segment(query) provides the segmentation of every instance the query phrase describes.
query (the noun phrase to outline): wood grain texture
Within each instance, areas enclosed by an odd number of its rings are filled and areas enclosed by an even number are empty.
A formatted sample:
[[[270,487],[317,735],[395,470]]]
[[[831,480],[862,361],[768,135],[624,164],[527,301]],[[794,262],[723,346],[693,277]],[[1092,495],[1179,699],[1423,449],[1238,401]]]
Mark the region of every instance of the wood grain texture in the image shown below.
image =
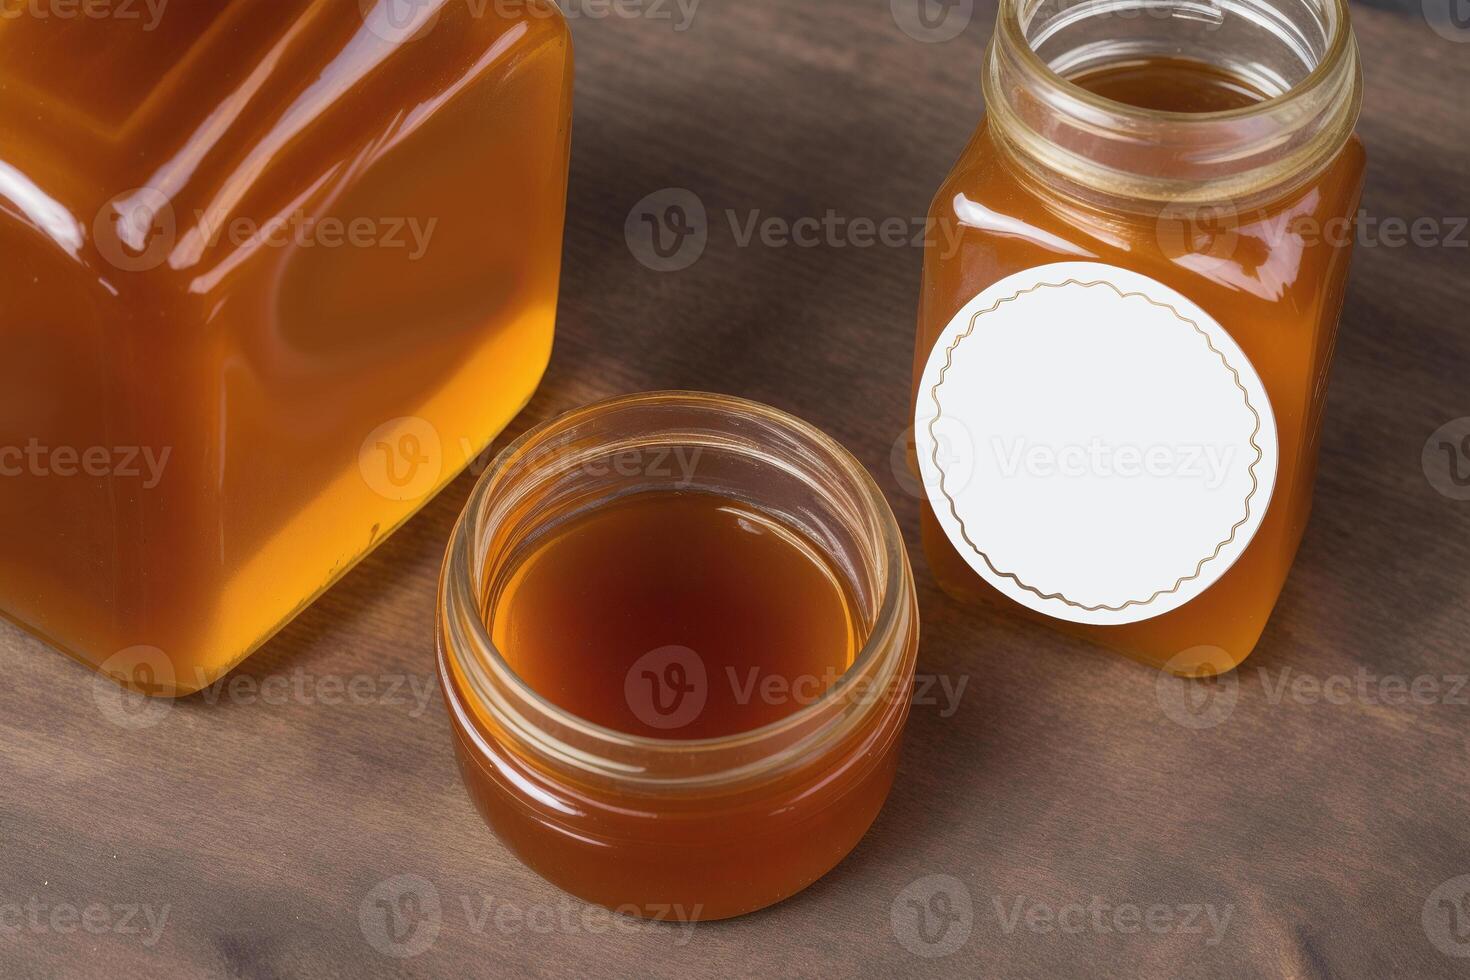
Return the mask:
[[[1470,671],[1470,504],[1439,493],[1420,456],[1432,431],[1470,412],[1466,239],[1425,248],[1379,241],[1358,251],[1332,385],[1315,512],[1300,558],[1259,650],[1235,677],[1233,711],[1219,724],[1194,730],[1171,720],[1155,672],[1042,629],[960,607],[934,588],[917,543],[918,502],[892,454],[905,429],[920,255],[916,247],[741,247],[725,216],[917,218],[968,138],[982,109],[977,81],[991,5],[954,41],[922,45],[898,30],[887,0],[707,0],[684,31],[657,17],[579,17],[575,146],[558,348],[544,386],[509,434],[596,397],[677,386],[739,393],[801,414],[842,440],[878,475],[911,539],[923,605],[921,672],[966,686],[953,714],[941,703],[916,706],[892,799],[856,853],[807,892],[759,915],[688,930],[621,923],[588,911],[520,866],[482,825],[459,784],[431,661],[436,572],[451,525],[474,480],[465,475],[235,674],[280,687],[178,701],[144,727],[122,728],[99,709],[90,672],[11,628],[0,632],[0,976],[906,976],[1453,977],[1470,967],[1437,948],[1424,924],[1436,887],[1470,870],[1470,689],[1455,687]],[[1468,210],[1470,48],[1431,31],[1416,3],[1355,7],[1368,87],[1361,130],[1372,156],[1365,209],[1374,219],[1431,217],[1446,235]],[[671,186],[693,190],[712,216],[705,255],[683,272],[654,273],[630,254],[623,223],[638,200]],[[402,874],[429,881],[439,901],[438,930],[425,953],[399,960],[373,945],[374,888]],[[957,952],[926,959],[902,911],[936,873],[954,877],[973,910]],[[1433,703],[1388,703],[1396,688],[1361,676],[1436,680]],[[1348,696],[1312,700],[1299,680],[1348,679]],[[1128,928],[1132,908],[1173,910],[1169,928]],[[1229,920],[1184,929],[1191,905]],[[94,909],[91,932],[64,912],[90,906]],[[1078,903],[1059,928],[1037,925]],[[359,703],[336,703],[355,678]],[[143,913],[168,916],[155,935]]]

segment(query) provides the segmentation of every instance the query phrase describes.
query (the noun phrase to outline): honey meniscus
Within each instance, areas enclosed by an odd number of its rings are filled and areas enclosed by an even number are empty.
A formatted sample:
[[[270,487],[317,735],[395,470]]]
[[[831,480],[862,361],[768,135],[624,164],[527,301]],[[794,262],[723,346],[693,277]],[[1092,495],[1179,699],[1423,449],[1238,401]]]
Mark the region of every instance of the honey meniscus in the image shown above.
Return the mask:
[[[682,739],[719,738],[764,727],[819,699],[849,668],[860,647],[857,617],[839,573],[806,535],[744,501],[703,491],[655,490],[622,496],[585,510],[547,530],[497,581],[488,582],[485,615],[496,647],[523,682],[565,711],[604,727],[631,734]]]

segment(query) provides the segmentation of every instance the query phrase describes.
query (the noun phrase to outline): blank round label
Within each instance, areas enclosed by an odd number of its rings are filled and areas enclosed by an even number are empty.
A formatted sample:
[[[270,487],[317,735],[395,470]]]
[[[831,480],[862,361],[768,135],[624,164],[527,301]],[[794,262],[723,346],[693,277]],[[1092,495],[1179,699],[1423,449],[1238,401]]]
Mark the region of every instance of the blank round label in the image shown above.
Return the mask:
[[[1279,455],[1277,429],[1269,398],[1252,364],[1222,326],[1181,294],[1145,276],[1104,264],[1077,262],[1041,266],[1004,278],[974,298],[949,324],[932,350],[918,395],[914,428],[924,485],[938,520],[959,552],[985,580],[1018,603],[1052,617],[1089,624],[1120,624],[1149,619],[1184,605],[1213,585],[1239,558],[1260,527],[1274,491]]]

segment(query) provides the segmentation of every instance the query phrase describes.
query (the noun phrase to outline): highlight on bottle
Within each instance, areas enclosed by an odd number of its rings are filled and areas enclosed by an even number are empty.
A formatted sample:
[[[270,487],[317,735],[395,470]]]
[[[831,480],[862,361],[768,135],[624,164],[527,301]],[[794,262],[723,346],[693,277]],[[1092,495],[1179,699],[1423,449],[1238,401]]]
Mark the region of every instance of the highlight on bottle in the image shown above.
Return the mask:
[[[836,865],[865,834],[889,792],[909,706],[918,641],[918,617],[910,564],[893,514],[866,470],[832,439],[796,418],[758,403],[712,394],[663,392],[617,398],[574,411],[528,433],[504,451],[477,486],[453,534],[442,571],[438,615],[438,665],[462,775],[471,797],[498,837],[530,868],[579,898],[652,918],[719,919],[754,911],[797,893]]]

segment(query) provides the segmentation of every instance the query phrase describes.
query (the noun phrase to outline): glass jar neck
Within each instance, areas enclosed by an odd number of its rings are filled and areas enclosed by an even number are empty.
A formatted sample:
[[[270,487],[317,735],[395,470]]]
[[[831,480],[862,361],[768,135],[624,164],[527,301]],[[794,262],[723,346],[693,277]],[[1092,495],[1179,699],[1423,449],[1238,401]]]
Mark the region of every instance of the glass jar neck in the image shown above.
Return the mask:
[[[668,392],[618,398],[573,412],[530,432],[506,450],[477,487],[453,536],[442,573],[439,631],[440,654],[459,691],[464,709],[505,748],[551,772],[634,791],[736,791],[839,752],[873,717],[908,705],[908,680],[916,652],[917,614],[912,577],[896,520],[870,476],[844,449],[812,427],[763,405],[723,396]],[[489,600],[539,534],[586,509],[625,494],[665,488],[674,477],[679,490],[705,490],[745,500],[819,543],[846,579],[867,637],[854,663],[826,694],[775,724],[729,737],[697,740],[650,738],[613,731],[570,714],[529,688],[495,646],[483,615]],[[677,474],[669,470],[673,458],[681,461]]]
[[[996,29],[982,80],[992,135],[1026,168],[1052,185],[1087,200],[1137,206],[1247,204],[1281,196],[1327,167],[1352,135],[1361,102],[1360,67],[1344,0],[1001,0]],[[1068,80],[1107,65],[1165,58],[1196,62],[1220,70],[1268,96],[1243,108],[1201,113],[1164,112],[1136,107],[1101,97]]]

